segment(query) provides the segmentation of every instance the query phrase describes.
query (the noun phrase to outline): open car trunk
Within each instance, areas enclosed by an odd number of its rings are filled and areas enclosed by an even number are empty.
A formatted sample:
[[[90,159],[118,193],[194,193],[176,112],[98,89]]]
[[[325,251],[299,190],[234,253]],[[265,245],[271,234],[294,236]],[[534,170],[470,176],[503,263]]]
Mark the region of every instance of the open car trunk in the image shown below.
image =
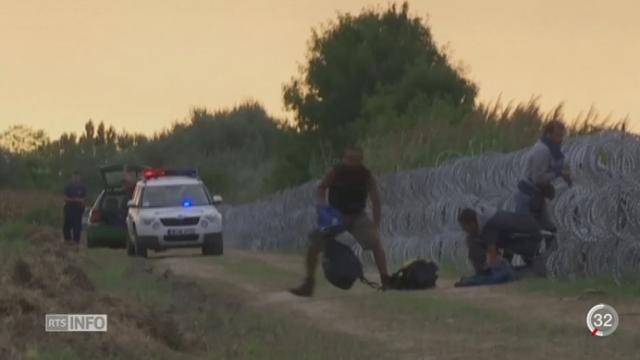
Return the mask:
[[[103,182],[104,190],[98,204],[98,209],[101,215],[101,223],[111,226],[124,227],[126,216],[128,210],[127,203],[131,194],[132,188],[125,189],[125,164],[113,164],[115,165],[104,166],[100,168],[101,175]],[[138,165],[126,165],[128,171],[131,175],[132,187],[140,179],[145,168]]]
[[[115,164],[117,165],[102,166],[100,170],[105,190],[122,189],[125,178],[124,172],[125,164]],[[133,175],[135,182],[139,179],[144,169],[144,167],[137,165],[127,165],[128,171]]]
[[[101,222],[106,225],[121,227],[126,227],[126,217],[128,208],[126,207],[127,197],[121,190],[111,190],[103,193],[99,203],[99,207],[98,208],[101,214]]]

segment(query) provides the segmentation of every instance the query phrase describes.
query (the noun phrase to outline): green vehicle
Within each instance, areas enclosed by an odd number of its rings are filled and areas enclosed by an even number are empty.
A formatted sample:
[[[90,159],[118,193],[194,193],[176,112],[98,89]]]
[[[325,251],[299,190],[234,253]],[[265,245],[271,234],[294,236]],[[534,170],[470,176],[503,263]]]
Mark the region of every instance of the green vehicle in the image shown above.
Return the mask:
[[[128,210],[127,204],[129,197],[126,190],[123,186],[125,179],[124,165],[111,165],[100,168],[103,181],[104,188],[100,193],[97,198],[89,213],[89,218],[87,228],[87,248],[101,247],[122,248],[126,247],[127,239],[127,235],[126,218]],[[137,181],[145,168],[133,165],[127,165],[128,170],[135,178],[131,180]]]

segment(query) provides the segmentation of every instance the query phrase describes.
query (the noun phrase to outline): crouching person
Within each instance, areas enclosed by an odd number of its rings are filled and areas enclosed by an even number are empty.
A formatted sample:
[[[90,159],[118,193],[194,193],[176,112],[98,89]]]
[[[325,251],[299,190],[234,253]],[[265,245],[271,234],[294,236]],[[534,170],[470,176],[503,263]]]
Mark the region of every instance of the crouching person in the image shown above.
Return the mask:
[[[532,267],[539,253],[541,238],[541,229],[536,219],[529,215],[505,211],[497,211],[486,216],[481,215],[472,209],[466,208],[459,214],[458,221],[463,229],[467,234],[468,257],[477,274],[485,274],[493,268],[497,267],[505,260],[510,263],[514,254],[520,256],[527,267]]]
[[[337,231],[325,231],[315,230],[310,235],[310,244],[306,258],[306,276],[302,285],[289,291],[295,295],[308,297],[313,295],[315,273],[319,255],[323,250],[326,237],[332,237],[343,231],[348,231],[364,250],[372,250],[375,262],[379,271],[383,287],[389,286],[389,278],[385,256],[379,234],[379,229],[381,209],[377,186],[375,179],[368,169],[363,164],[363,152],[359,147],[351,146],[345,150],[342,163],[336,166],[332,170],[320,183],[317,193],[317,201],[319,206],[326,206],[328,193],[328,205],[339,211],[343,221],[343,226]],[[373,216],[373,221],[365,214],[366,204],[369,197],[371,201]]]

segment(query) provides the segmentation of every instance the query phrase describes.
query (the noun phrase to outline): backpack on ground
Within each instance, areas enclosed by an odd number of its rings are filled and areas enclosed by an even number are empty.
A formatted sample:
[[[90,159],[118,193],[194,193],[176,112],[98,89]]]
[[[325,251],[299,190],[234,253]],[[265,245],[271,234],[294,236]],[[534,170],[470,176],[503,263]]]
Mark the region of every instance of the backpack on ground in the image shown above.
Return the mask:
[[[412,290],[434,288],[438,277],[437,273],[439,269],[435,263],[421,259],[417,259],[409,262],[391,276],[390,282],[391,288],[399,290]]]
[[[359,279],[366,284],[374,288],[380,287],[378,285],[369,281],[364,277],[363,268],[361,263],[351,248],[337,241],[333,238],[326,239],[324,252],[322,260],[322,266],[325,277],[331,284],[341,289],[346,290],[350,289],[354,285],[355,281]]]

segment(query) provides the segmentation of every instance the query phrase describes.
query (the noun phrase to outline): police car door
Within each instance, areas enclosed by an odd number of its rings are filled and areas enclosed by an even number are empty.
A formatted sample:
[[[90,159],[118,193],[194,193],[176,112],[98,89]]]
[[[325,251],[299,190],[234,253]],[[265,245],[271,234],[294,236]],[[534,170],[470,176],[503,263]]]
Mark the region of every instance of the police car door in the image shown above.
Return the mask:
[[[128,206],[127,221],[127,225],[128,231],[130,236],[133,237],[134,233],[134,226],[135,220],[139,218],[139,216],[141,201],[142,186],[137,186],[134,192],[133,196],[128,205],[132,206]]]

